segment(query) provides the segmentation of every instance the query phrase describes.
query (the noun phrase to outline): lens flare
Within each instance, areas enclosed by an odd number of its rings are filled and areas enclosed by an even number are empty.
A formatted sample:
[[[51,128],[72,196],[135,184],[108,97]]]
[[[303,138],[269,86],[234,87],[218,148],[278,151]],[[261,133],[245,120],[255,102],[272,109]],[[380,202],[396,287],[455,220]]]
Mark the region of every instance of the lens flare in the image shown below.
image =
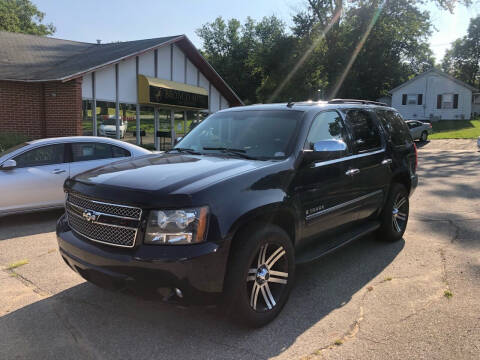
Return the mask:
[[[340,7],[334,15],[328,24],[318,37],[314,40],[312,44],[302,56],[293,68],[287,75],[279,86],[268,100],[269,103],[273,101],[279,94],[299,69],[305,62],[311,54],[328,32],[331,28],[339,19],[343,8]]]
[[[335,98],[346,77],[348,74],[359,53],[363,47],[372,29],[379,17],[383,7],[386,1],[383,1],[379,6],[375,12],[365,32],[359,42],[355,48],[349,61],[346,67],[339,78],[331,94],[331,98]]]

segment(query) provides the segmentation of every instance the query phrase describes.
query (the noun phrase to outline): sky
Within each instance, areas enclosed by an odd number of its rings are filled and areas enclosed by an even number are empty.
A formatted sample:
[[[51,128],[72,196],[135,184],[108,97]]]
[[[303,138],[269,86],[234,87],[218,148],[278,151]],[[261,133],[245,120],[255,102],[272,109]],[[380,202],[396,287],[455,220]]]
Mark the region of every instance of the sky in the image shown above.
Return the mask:
[[[249,16],[255,19],[260,19],[265,16],[275,15],[285,21],[288,25],[292,25],[291,17],[303,8],[303,0],[194,0],[60,0],[31,0],[42,12],[47,13],[43,22],[51,22],[58,28],[53,37],[64,39],[88,42],[95,42],[100,39],[104,42],[136,40],[181,34],[186,34],[198,48],[202,46],[201,40],[195,33],[196,29],[220,16],[226,19],[234,17],[242,21]],[[468,9],[463,6],[457,6],[454,15],[431,4],[426,7],[431,13],[431,18],[436,29],[430,38],[431,49],[439,63],[451,42],[466,34],[470,18],[480,14],[480,0]]]

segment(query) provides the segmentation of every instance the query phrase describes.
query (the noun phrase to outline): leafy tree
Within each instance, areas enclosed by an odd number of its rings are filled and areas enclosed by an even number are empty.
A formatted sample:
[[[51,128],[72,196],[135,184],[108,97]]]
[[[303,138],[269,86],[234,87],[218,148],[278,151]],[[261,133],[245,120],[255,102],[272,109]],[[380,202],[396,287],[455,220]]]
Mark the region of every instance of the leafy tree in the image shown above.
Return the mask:
[[[475,87],[480,87],[480,15],[475,18],[471,18],[467,32],[467,35],[462,38],[456,40],[452,43],[452,47],[447,51],[442,62],[442,67],[444,71],[461,80]]]
[[[284,23],[275,17],[265,18],[258,22],[249,18],[243,25],[235,18],[226,22],[220,18],[202,27],[196,33],[203,39],[205,56],[246,103],[312,99],[338,97],[347,97],[374,99],[387,94],[390,90],[413,76],[434,66],[434,60],[428,42],[432,27],[428,11],[420,10],[420,5],[431,2],[446,10],[452,10],[455,4],[453,0],[306,0],[306,8],[293,16],[293,25],[289,33]],[[463,0],[466,5],[471,0]]]
[[[52,35],[56,30],[53,24],[42,24],[45,14],[39,10],[30,0],[0,0],[0,30],[3,31],[14,32],[37,35]]]
[[[232,19],[226,22],[220,17],[211,23],[207,23],[197,30],[197,34],[203,39],[203,53],[206,58],[222,76],[237,92],[246,103],[258,102],[257,93],[269,87],[269,76],[278,71],[282,63],[279,59],[285,51],[285,44],[288,40],[285,23],[273,16],[263,18],[259,23],[248,17],[243,26],[237,19]]]

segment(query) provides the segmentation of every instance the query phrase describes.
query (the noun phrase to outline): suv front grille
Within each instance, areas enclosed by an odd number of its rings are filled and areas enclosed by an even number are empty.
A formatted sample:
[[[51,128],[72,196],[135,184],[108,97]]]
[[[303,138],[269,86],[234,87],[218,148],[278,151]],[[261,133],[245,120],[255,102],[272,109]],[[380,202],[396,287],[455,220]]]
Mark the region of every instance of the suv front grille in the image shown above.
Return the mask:
[[[74,205],[78,206],[82,208],[96,211],[118,216],[132,219],[139,220],[142,212],[140,208],[133,207],[113,204],[92,200],[73,194],[69,193],[67,201]]]
[[[68,194],[66,202],[66,212],[68,221],[72,230],[81,235],[93,241],[113,246],[122,247],[133,247],[140,222],[142,210],[139,208],[122,205],[107,203],[82,197],[75,194]]]

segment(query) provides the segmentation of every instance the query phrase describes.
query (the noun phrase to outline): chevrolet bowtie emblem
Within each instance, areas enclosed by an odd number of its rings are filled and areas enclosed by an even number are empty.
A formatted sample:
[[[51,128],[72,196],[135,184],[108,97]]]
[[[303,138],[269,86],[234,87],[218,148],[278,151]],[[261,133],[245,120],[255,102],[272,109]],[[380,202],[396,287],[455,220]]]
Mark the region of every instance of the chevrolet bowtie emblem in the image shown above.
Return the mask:
[[[90,222],[94,222],[98,219],[99,215],[97,212],[90,210],[84,210],[82,216],[86,221]]]

